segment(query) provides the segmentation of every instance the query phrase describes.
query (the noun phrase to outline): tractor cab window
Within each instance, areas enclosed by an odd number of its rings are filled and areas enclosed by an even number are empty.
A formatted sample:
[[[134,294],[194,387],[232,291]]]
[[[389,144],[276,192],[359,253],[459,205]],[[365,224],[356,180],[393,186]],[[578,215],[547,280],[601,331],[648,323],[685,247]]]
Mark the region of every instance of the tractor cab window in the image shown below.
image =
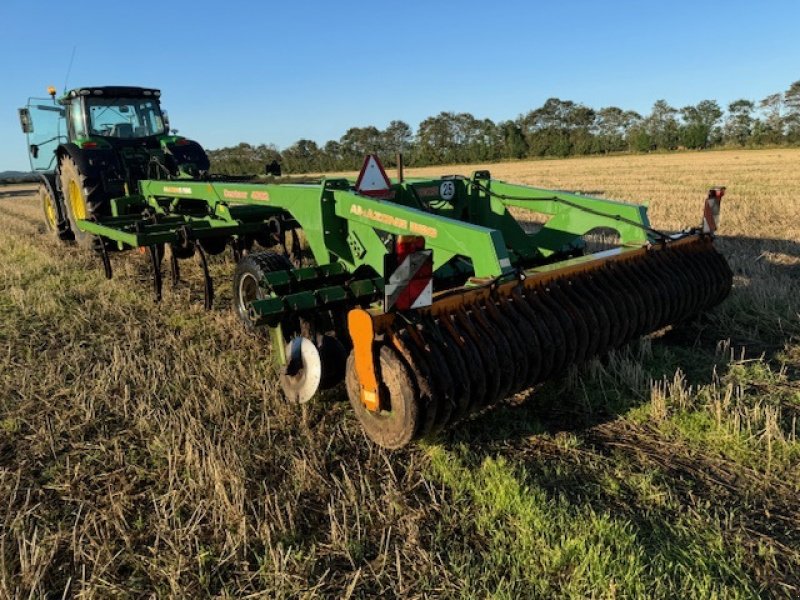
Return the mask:
[[[92,97],[86,99],[90,134],[99,136],[126,139],[142,138],[161,134],[165,132],[164,122],[158,102],[152,99],[140,98],[104,98]]]
[[[87,136],[86,127],[83,111],[83,107],[79,101],[73,101],[70,106],[70,120],[74,138],[83,138]]]
[[[26,132],[28,141],[31,166],[32,170],[39,171],[52,171],[56,164],[56,151],[59,144],[67,142],[66,116],[64,107],[57,105],[52,98],[30,98],[26,107],[29,124]]]

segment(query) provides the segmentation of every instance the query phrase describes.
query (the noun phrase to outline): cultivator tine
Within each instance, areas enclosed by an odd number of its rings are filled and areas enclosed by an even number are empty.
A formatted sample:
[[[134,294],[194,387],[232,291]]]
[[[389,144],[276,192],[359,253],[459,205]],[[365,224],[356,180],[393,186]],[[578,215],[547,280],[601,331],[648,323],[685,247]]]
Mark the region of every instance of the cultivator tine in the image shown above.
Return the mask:
[[[156,303],[160,302],[162,298],[162,288],[163,286],[161,270],[161,262],[162,258],[160,248],[156,245],[148,246],[148,252],[150,260],[153,278],[154,294],[154,298]]]
[[[180,269],[177,256],[176,256],[174,251],[170,251],[170,265],[171,283],[173,288],[177,287],[179,283],[180,279]]]
[[[213,306],[214,294],[213,282],[209,271],[207,257],[205,252],[200,244],[196,244],[195,249],[202,271],[204,282],[204,308],[207,310],[211,310]]]
[[[95,243],[96,249],[100,256],[104,271],[105,278],[109,280],[112,279],[113,274],[109,256],[104,239],[100,236],[96,236]]]

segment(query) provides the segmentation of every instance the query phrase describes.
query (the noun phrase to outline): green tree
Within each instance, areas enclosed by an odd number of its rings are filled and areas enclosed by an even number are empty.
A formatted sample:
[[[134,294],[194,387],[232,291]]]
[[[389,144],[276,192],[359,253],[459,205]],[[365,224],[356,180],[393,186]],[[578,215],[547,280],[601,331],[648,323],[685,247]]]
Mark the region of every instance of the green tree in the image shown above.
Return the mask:
[[[750,141],[754,126],[753,112],[755,109],[755,105],[752,101],[745,99],[741,99],[730,103],[728,106],[728,115],[725,121],[724,130],[724,139],[726,143],[743,146]]]
[[[780,92],[768,96],[760,101],[759,106],[763,116],[756,125],[754,129],[754,138],[761,144],[775,144],[782,143],[784,139],[783,131],[784,127],[782,111],[783,103],[783,96]]]
[[[787,139],[791,143],[800,143],[800,81],[795,81],[783,95],[783,101],[786,112],[784,119],[785,131]]]
[[[383,155],[383,143],[384,139],[381,131],[372,125],[365,127],[355,127],[348,129],[346,133],[340,138],[339,142],[344,163],[345,168],[352,169],[360,167],[366,154],[374,154]]]
[[[550,98],[539,108],[522,117],[519,122],[529,148],[529,156],[566,156],[572,154],[587,154],[596,150],[596,146],[593,132],[596,116],[595,110],[572,101]]]
[[[282,152],[283,165],[286,171],[292,173],[315,172],[322,170],[322,164],[319,147],[313,140],[301,139],[291,146]]]
[[[385,158],[388,164],[394,165],[397,153],[411,154],[413,150],[414,137],[412,128],[406,122],[398,120],[393,120],[381,134],[383,139],[382,140],[381,146],[386,155]]]
[[[636,111],[627,111],[615,106],[601,108],[597,113],[593,129],[597,152],[605,153],[623,151],[628,147],[628,138],[633,127],[643,119]]]
[[[669,150],[677,148],[679,140],[679,125],[676,117],[679,112],[664,100],[659,100],[654,103],[651,113],[645,121],[645,129],[653,146],[658,149]]]
[[[528,151],[528,146],[520,126],[516,122],[508,120],[503,122],[498,125],[498,129],[502,137],[502,143],[501,156],[504,158],[510,158],[519,159],[525,157]]]
[[[704,100],[693,106],[687,106],[681,109],[680,113],[684,123],[680,130],[681,142],[685,147],[695,149],[706,148],[713,142],[717,141],[719,137],[718,125],[723,113],[717,102],[713,100]]]

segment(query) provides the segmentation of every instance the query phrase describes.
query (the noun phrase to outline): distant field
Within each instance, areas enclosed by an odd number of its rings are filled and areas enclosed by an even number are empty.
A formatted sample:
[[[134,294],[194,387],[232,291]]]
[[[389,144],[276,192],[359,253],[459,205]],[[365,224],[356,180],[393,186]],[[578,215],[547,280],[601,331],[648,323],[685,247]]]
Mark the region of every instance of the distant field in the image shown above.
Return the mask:
[[[576,159],[414,169],[408,175],[468,174],[475,168],[489,168],[495,178],[649,203],[652,226],[669,231],[698,224],[706,188],[726,184],[719,245],[736,274],[732,296],[709,316],[638,343],[527,394],[519,406],[501,407],[434,442],[391,454],[367,443],[340,389],[300,410],[281,399],[271,372],[268,342],[243,334],[230,311],[232,263],[220,257],[211,264],[220,297],[215,312],[203,312],[197,266],[184,268],[184,281],[154,306],[143,256],[113,257],[115,278],[107,283],[97,260],[74,247],[60,246],[42,234],[40,208],[23,186],[0,188],[0,597],[166,597],[592,597],[703,598],[800,597],[800,444],[797,440],[800,389],[800,150],[781,149]]]

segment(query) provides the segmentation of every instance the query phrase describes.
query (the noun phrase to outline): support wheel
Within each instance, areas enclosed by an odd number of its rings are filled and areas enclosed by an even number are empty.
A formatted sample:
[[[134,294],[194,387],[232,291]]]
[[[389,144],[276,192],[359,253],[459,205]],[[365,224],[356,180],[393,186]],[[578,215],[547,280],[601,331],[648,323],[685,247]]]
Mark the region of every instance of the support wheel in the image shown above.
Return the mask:
[[[355,361],[353,351],[349,355],[347,363],[346,386],[351,405],[366,434],[373,442],[387,449],[400,449],[413,440],[419,428],[419,408],[416,389],[410,372],[398,354],[387,346],[381,346],[379,356],[381,393],[384,399],[385,409],[378,412],[369,411],[363,404],[360,397],[360,387],[355,369]]]
[[[96,186],[90,186],[87,177],[83,175],[71,157],[65,156],[60,159],[60,175],[61,187],[65,202],[67,219],[75,240],[82,247],[93,249],[97,236],[80,230],[77,225],[78,220],[89,220],[101,215],[107,204],[106,199],[101,197]]]
[[[255,300],[265,299],[269,293],[261,286],[261,282],[267,273],[283,270],[290,270],[292,266],[288,259],[282,255],[272,252],[260,252],[249,254],[240,260],[237,266],[233,281],[233,307],[238,318],[249,331],[255,328],[249,314],[249,304]]]

